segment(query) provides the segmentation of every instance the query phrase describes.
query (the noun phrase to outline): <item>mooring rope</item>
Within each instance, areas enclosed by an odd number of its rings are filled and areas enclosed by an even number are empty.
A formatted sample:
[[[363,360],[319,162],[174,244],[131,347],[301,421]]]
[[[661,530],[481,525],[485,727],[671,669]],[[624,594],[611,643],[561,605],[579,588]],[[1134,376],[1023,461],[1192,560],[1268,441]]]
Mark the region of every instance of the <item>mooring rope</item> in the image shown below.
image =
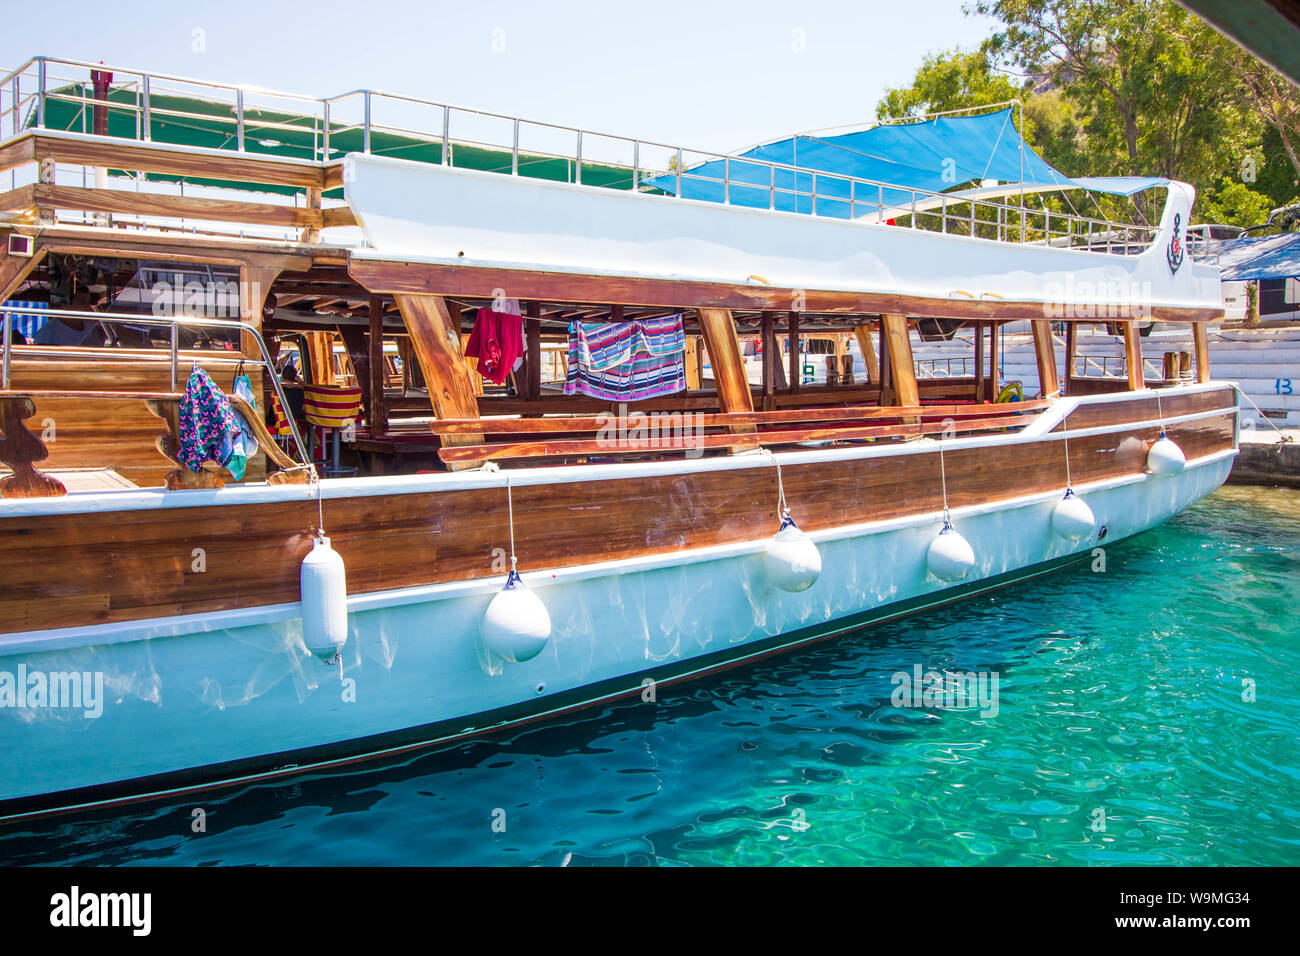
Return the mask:
[[[1279,438],[1277,450],[1280,455],[1283,444],[1294,442],[1293,437],[1282,432],[1263,412],[1243,390],[1238,389],[1238,394],[1248,402],[1255,410],[1261,419],[1278,434]]]
[[[307,464],[310,485],[315,494],[318,504],[318,516],[317,537],[324,537],[323,518],[323,509],[322,490],[319,475],[313,464]]]
[[[941,475],[941,484],[943,499],[943,510],[945,527],[951,527],[950,515],[946,485],[946,467],[943,442],[940,438],[938,442],[939,448],[939,452]]]
[[[1068,441],[1068,413],[1062,417],[1061,425],[1063,436],[1065,455],[1065,468],[1067,480],[1067,493],[1072,490],[1072,482],[1070,464],[1070,459]]]
[[[776,471],[778,486],[778,508],[779,516],[783,519],[789,517],[790,513],[785,496],[781,468],[779,461],[770,449],[764,447],[760,449],[763,455],[773,462]]]
[[[516,568],[515,540],[513,518],[512,493],[509,472],[505,472],[506,487],[507,493],[508,513],[510,544],[510,551],[511,571],[514,572]]]

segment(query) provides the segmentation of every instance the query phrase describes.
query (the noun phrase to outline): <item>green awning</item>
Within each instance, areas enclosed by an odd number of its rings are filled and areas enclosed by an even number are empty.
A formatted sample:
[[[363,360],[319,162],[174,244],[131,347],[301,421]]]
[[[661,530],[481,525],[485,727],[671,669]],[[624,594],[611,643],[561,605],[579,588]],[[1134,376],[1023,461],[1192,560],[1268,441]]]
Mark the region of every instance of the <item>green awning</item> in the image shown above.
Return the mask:
[[[235,111],[230,104],[202,99],[154,94],[150,98],[150,135],[154,142],[213,149],[236,150]],[[245,151],[274,157],[318,160],[321,136],[318,117],[245,108]],[[48,129],[90,133],[93,129],[93,86],[75,83],[48,92],[44,121]],[[442,164],[442,143],[372,129],[371,154],[436,164]],[[141,140],[139,98],[135,90],[118,88],[108,91],[108,136]],[[451,143],[450,161],[454,167],[511,173],[511,151]],[[519,175],[554,181],[573,182],[575,161],[523,153],[519,157]],[[631,190],[635,185],[631,169],[584,161],[581,174],[582,184]],[[295,188],[149,173],[146,178],[154,181],[185,182],[230,189],[287,194],[303,191]],[[340,159],[345,153],[363,151],[363,130],[330,123],[330,160]],[[325,195],[342,199],[342,190],[333,190]],[[127,176],[126,171],[112,170],[113,175]],[[36,127],[34,112],[27,127]]]

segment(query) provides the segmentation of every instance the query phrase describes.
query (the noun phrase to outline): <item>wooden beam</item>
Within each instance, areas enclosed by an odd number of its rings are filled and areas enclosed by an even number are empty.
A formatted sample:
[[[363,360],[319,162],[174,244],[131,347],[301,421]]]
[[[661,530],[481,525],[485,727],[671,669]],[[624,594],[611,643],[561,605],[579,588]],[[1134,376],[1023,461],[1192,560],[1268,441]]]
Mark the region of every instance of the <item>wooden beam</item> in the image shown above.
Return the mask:
[[[890,366],[890,359],[886,336],[885,325],[882,320],[878,325],[878,336],[879,346],[878,353],[881,371],[880,394],[879,402],[882,406],[894,404],[892,393],[892,372]]]
[[[45,257],[45,249],[38,247],[31,257],[23,257],[10,255],[6,252],[0,260],[0,303],[10,298],[13,294]]]
[[[788,356],[789,374],[789,392],[796,394],[800,391],[801,379],[799,336],[800,313],[791,310],[788,314],[788,336],[789,352]]]
[[[775,407],[776,370],[781,364],[777,349],[775,330],[775,313],[765,310],[761,316],[762,376],[763,408],[769,410]]]
[[[725,413],[753,411],[753,399],[747,379],[743,357],[740,348],[733,319],[729,310],[711,309],[699,309],[697,313],[705,347],[708,352],[721,411]],[[752,434],[757,430],[751,425],[734,425],[727,429],[733,434]],[[734,446],[733,450],[752,447],[750,441]]]
[[[336,161],[325,166],[322,185],[326,191],[330,191],[342,188],[344,184],[343,175],[343,171],[344,165],[342,161]]]
[[[55,209],[69,209],[126,214],[255,224],[297,228],[318,234],[321,227],[321,213],[318,209],[230,200],[106,189],[98,189],[38,183],[31,187],[35,204],[39,207]]]
[[[310,353],[312,377],[311,384],[332,385],[337,383],[333,359],[333,345],[334,331],[307,331],[302,333],[307,342]]]
[[[1196,378],[1197,383],[1205,383],[1211,381],[1211,373],[1206,322],[1192,322],[1192,330],[1195,356]]]
[[[541,333],[541,304],[536,301],[529,301],[525,310],[528,317],[525,321],[526,343],[526,382],[525,397],[530,400],[535,400],[541,397],[542,389],[541,374],[542,370]]]
[[[989,331],[989,373],[986,384],[986,393],[984,397],[989,401],[993,401],[997,398],[1000,366],[1000,348],[999,325],[996,321],[988,323]]]
[[[1123,330],[1128,386],[1128,390],[1133,391],[1141,390],[1144,386],[1144,375],[1139,327],[1135,321],[1130,320],[1123,323]]]
[[[1077,342],[1077,323],[1068,323],[1066,329],[1065,377],[1065,394],[1071,394],[1070,383],[1074,377],[1074,370],[1076,362]]]
[[[701,345],[701,337],[697,335],[687,335],[685,353],[686,379],[688,391],[699,391],[702,387],[702,375],[703,355]]]
[[[882,408],[875,405],[857,405],[825,407],[807,407],[732,413],[697,412],[695,422],[702,427],[718,427],[740,424],[768,425],[795,422],[840,422],[852,423],[866,420],[895,419],[905,416],[922,416],[936,420],[948,418],[959,419],[988,417],[992,411],[987,405],[954,404]],[[437,421],[430,423],[431,430],[437,435],[480,434],[548,434],[598,431],[612,424],[608,414],[555,416],[542,418],[487,418]],[[1044,400],[1030,400],[1014,404],[1016,414],[1042,410],[1052,403]]]
[[[478,357],[464,356],[462,360],[469,375],[469,380],[473,388],[476,399],[484,396],[484,379],[478,371]],[[462,332],[459,337],[462,356],[464,354],[470,335]],[[449,303],[449,311],[452,311],[454,322],[456,317],[455,307]]]
[[[370,297],[369,304],[368,368],[369,379],[368,388],[370,396],[368,424],[372,436],[384,433],[389,429],[384,386],[385,360],[383,348],[383,300],[378,297]]]
[[[349,358],[356,380],[356,384],[361,390],[361,403],[366,423],[372,422],[371,400],[372,398],[370,364],[366,330],[357,325],[342,322],[337,328]]]
[[[533,298],[552,303],[620,304],[675,309],[698,307],[752,311],[784,309],[797,294],[805,295],[807,312],[854,315],[892,313],[944,318],[1016,320],[1042,318],[1042,301],[977,301],[887,293],[805,290],[748,284],[555,272],[437,263],[420,263],[351,258],[347,267],[355,279],[375,294],[429,294],[492,299],[494,289],[507,288],[519,299]],[[1155,306],[1146,318],[1158,321],[1216,320],[1222,317],[1224,310]]]
[[[885,336],[891,374],[893,403],[902,406],[919,406],[919,395],[906,315],[887,313],[881,315],[881,321]]]
[[[1044,398],[1058,397],[1060,392],[1052,333],[1051,322],[1046,319],[1031,322],[1037,368],[1040,385],[1040,396]]]
[[[300,241],[306,244],[313,244],[319,241],[320,232],[323,227],[323,218],[321,212],[322,189],[318,187],[309,187],[305,193],[304,211],[311,214],[312,219],[309,224],[304,226],[300,235]]]
[[[192,263],[240,267],[244,265],[285,270],[311,270],[319,255],[323,260],[332,251],[320,249],[293,251],[282,241],[269,242],[236,238],[189,235],[178,241],[174,234],[151,234],[138,230],[98,230],[88,236],[83,229],[54,227],[40,231],[36,238],[37,249],[50,253],[161,260],[170,263]],[[359,297],[369,294],[360,290]]]
[[[7,171],[35,161],[35,149],[34,138],[33,134],[27,134],[0,147],[0,172]]]
[[[14,213],[26,213],[35,209],[37,204],[35,196],[35,185],[26,185],[0,193],[0,211]]]
[[[705,308],[698,310],[699,322],[712,368],[720,406],[723,412],[753,411],[752,395],[746,378],[744,362],[741,353],[732,316],[730,310]],[[752,431],[752,427],[738,429]]]
[[[864,358],[866,380],[867,384],[880,384],[880,367],[871,337],[872,325],[864,324],[854,327],[854,335]]]
[[[477,418],[479,414],[477,401],[460,346],[459,329],[442,296],[398,294],[395,299],[405,322],[410,342],[424,376],[433,410],[438,418]],[[479,444],[482,438],[477,436],[447,436],[443,444]],[[450,465],[453,469],[470,465]]]
[[[359,225],[350,207],[344,206],[339,206],[321,209],[321,228],[350,227]]]
[[[35,132],[34,157],[51,157],[62,164],[109,168],[194,178],[222,180],[304,188],[325,186],[324,170],[320,165],[308,162],[297,163],[253,154],[203,148],[171,149],[145,145],[137,141],[108,137],[54,137]]]
[[[251,325],[260,332],[262,327],[264,310],[274,282],[282,270],[278,265],[261,265],[246,261],[240,265],[240,286],[241,320]],[[260,361],[263,357],[255,338],[247,332],[241,332],[241,349],[246,358]],[[269,369],[267,375],[274,373]]]
[[[916,421],[885,425],[837,427],[813,427],[768,431],[754,436],[750,444],[775,445],[814,441],[825,441],[900,438],[918,438],[925,434],[953,432],[962,433],[1003,428],[1022,428],[1032,421],[1032,417],[1011,414],[970,421],[935,421],[922,424]],[[555,455],[591,455],[612,453],[608,439],[549,439],[542,437],[530,441],[489,444],[472,448],[446,447],[440,450],[439,457],[446,463],[475,463],[486,460]],[[733,447],[737,440],[732,434],[660,437],[641,446],[630,446],[622,450],[633,453],[642,453],[648,450],[671,451],[691,451],[703,448]]]

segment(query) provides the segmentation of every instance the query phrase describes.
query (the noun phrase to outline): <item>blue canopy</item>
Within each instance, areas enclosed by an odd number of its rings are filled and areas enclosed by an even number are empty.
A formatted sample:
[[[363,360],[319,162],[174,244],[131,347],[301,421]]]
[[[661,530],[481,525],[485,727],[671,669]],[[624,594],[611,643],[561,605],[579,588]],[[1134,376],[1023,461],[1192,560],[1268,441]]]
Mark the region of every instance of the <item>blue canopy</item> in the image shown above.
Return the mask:
[[[681,171],[680,186],[682,197],[751,207],[813,213],[813,179],[816,174],[816,214],[841,218],[857,218],[874,213],[881,207],[903,207],[912,202],[910,188],[938,193],[975,180],[992,179],[1010,183],[1089,189],[1125,195],[1168,182],[1160,178],[1130,177],[1074,180],[1050,166],[1021,139],[1013,122],[1014,108],[974,116],[944,117],[917,123],[881,125],[864,131],[826,137],[801,135],[753,148],[728,160],[712,160]],[[644,181],[671,194],[677,191],[677,175],[672,173]],[[855,186],[846,177],[896,185],[907,189]],[[786,165],[797,169],[776,169],[746,160]],[[729,195],[724,195],[724,178],[730,178]]]
[[[1219,257],[1222,281],[1261,280],[1300,277],[1300,234],[1287,234],[1278,236],[1242,237],[1225,242],[1220,246]]]

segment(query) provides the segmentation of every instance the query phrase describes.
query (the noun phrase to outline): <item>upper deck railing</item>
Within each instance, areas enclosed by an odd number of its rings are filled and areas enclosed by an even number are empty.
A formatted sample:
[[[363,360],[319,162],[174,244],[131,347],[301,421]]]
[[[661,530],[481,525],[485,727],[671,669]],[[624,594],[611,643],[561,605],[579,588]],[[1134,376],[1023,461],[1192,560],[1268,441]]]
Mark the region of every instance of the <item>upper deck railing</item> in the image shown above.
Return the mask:
[[[789,204],[801,212],[840,219],[887,218],[907,227],[1006,242],[1042,244],[1132,255],[1149,246],[1157,228],[1027,205],[1025,192],[1016,203],[966,197],[856,177],[602,133],[369,89],[320,98],[44,56],[33,58],[0,79],[0,136],[17,135],[28,129],[52,129],[55,112],[63,121],[62,129],[91,134],[96,105],[134,118],[134,140],[194,145],[182,132],[200,130],[220,148],[264,156],[295,157],[322,163],[336,162],[347,152],[373,153],[457,165],[457,149],[476,151],[474,165],[511,175],[558,179],[584,185],[658,192],[647,180],[667,178],[673,186],[661,191],[681,198],[683,182],[708,182],[726,204],[775,210]],[[111,101],[96,100],[90,80],[92,70],[112,73]],[[711,161],[721,161],[721,175],[710,175],[698,168]]]

